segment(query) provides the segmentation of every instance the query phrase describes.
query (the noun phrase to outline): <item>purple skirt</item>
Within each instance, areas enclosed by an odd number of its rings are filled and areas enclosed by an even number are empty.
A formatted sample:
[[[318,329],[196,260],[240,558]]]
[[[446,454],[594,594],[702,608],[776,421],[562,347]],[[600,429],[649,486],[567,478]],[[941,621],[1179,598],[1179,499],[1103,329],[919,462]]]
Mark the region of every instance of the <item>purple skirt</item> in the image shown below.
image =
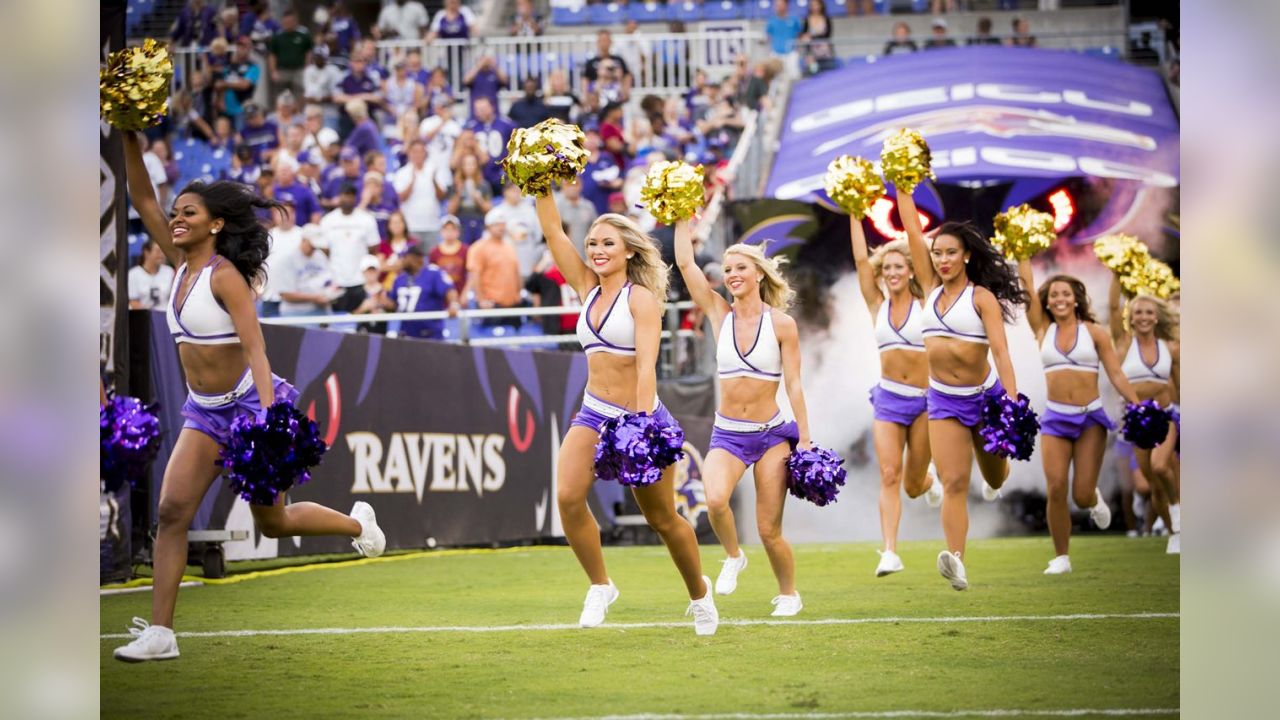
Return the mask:
[[[724,417],[717,413],[708,450],[722,449],[742,461],[745,465],[750,466],[756,463],[773,447],[786,441],[793,451],[799,440],[798,426],[795,421],[781,422],[778,416],[765,423],[756,423]]]
[[[583,403],[579,411],[570,422],[570,426],[581,426],[598,433],[600,427],[606,420],[633,412],[615,404],[607,402],[588,393],[584,393]],[[665,407],[659,398],[657,406],[652,415],[666,423],[678,427],[678,423]]]
[[[973,388],[973,394],[965,395],[956,395],[941,391],[935,385],[943,385],[932,379],[927,394],[927,405],[928,417],[932,420],[954,418],[963,425],[971,428],[980,424],[983,405],[988,398],[999,398],[1007,393],[997,377],[990,386]]]
[[[1086,406],[1071,406],[1050,401],[1045,412],[1040,419],[1042,434],[1076,441],[1089,425],[1097,425],[1108,431],[1114,430],[1116,426],[1103,409],[1100,399]]]
[[[1114,449],[1118,457],[1123,458],[1127,458],[1130,470],[1138,470],[1138,465],[1134,445],[1122,438],[1118,437],[1115,443]]]
[[[883,386],[889,382],[883,380],[870,389],[869,398],[874,410],[874,419],[910,427],[921,414],[926,412],[928,408],[927,392],[918,395],[909,395],[891,388],[900,388],[904,390],[910,387],[891,382],[888,387]]]
[[[208,395],[190,390],[181,412],[185,419],[183,427],[193,429],[209,435],[220,445],[226,446],[230,436],[232,422],[239,416],[255,414],[263,408],[250,372],[247,368],[241,380],[234,391],[218,395]],[[282,378],[273,374],[272,379],[275,395],[274,402],[284,401],[295,402],[299,394],[295,388]]]

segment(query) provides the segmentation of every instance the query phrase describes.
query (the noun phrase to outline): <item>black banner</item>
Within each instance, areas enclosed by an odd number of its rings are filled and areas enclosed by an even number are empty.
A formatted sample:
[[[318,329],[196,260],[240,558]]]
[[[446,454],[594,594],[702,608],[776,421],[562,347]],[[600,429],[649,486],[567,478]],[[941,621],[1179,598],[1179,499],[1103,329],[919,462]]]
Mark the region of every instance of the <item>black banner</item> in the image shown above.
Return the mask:
[[[312,500],[345,512],[358,500],[374,506],[391,548],[490,544],[561,537],[555,499],[554,470],[558,448],[580,403],[588,374],[583,354],[482,348],[325,330],[263,325],[272,371],[291,381],[300,392],[299,407],[317,420],[331,448],[309,482],[290,492],[290,501]],[[165,461],[183,421],[179,411],[185,391],[176,353],[160,312],[151,313],[152,380],[160,403],[165,442],[154,469],[152,500],[156,499]],[[681,413],[681,408],[707,408],[697,397],[676,402],[672,408],[686,431],[689,458],[681,464],[676,503],[706,536],[709,529],[701,483],[701,452],[709,441],[711,418]],[[227,544],[228,559],[350,551],[347,539],[316,537],[274,540],[254,536],[252,541]],[[206,498],[196,521],[196,528],[252,529],[247,505],[229,492],[223,484]],[[630,513],[629,495],[612,483],[599,483],[591,508],[604,527],[611,525],[617,512]]]

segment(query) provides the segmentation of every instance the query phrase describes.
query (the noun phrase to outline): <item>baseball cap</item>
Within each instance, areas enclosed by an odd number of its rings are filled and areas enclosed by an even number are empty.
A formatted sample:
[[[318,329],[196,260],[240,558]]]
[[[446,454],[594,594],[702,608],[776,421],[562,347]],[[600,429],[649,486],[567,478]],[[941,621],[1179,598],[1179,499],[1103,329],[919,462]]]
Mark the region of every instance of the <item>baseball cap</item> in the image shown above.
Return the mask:
[[[932,22],[932,27],[937,28],[941,28],[945,29],[949,26],[946,20],[942,18],[935,18]]]
[[[359,153],[355,148],[347,146],[343,148],[340,153],[339,157],[341,161],[358,160],[359,158]]]
[[[441,226],[452,223],[456,227],[460,227],[460,221],[455,215],[451,214],[447,214],[441,218]]]
[[[300,152],[297,159],[300,164],[315,165],[321,165],[322,161],[317,150],[315,149],[310,149]]]
[[[315,57],[328,58],[330,54],[327,44],[320,43],[313,47],[312,52]]]
[[[380,261],[376,256],[370,255],[365,255],[360,262],[360,270],[363,271],[371,269],[380,269]]]
[[[243,105],[243,112],[245,116],[250,116],[258,114],[262,112],[262,107],[255,102],[250,102]]]
[[[441,107],[453,104],[453,98],[444,93],[438,93],[432,97],[431,104],[433,109],[437,109]]]
[[[322,148],[326,148],[341,141],[337,132],[333,128],[324,127],[316,133],[317,142]]]
[[[496,224],[501,224],[505,223],[505,214],[500,209],[495,207],[486,214],[484,220],[486,227]]]

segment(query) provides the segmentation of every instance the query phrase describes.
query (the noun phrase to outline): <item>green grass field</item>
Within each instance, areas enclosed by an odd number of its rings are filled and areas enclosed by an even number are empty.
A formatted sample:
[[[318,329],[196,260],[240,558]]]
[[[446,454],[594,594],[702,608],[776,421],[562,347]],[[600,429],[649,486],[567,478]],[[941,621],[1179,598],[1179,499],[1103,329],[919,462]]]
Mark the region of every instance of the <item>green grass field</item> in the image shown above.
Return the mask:
[[[956,593],[934,570],[939,542],[909,543],[900,548],[907,571],[881,580],[872,576],[877,557],[871,544],[805,545],[795,547],[803,612],[789,623],[734,625],[733,621],[767,621],[776,587],[761,547],[747,548],[752,561],[733,596],[716,596],[723,623],[714,637],[696,637],[684,612],[688,600],[662,547],[606,548],[610,572],[622,593],[602,629],[545,628],[576,623],[587,583],[568,548],[527,548],[509,551],[429,555],[310,570],[230,584],[182,589],[177,616],[181,657],[175,661],[130,665],[113,660],[111,650],[125,640],[101,639],[101,716],[153,718],[550,718],[637,715],[691,716],[736,713],[736,717],[912,717],[915,710],[941,717],[1060,715],[1069,710],[1125,710],[1144,717],[1175,717],[1179,706],[1179,559],[1164,554],[1164,540],[1094,536],[1072,540],[1073,575],[1051,577],[1040,574],[1052,551],[1047,537],[972,541],[966,558],[971,589]],[[149,592],[101,598],[101,633],[121,634],[133,615],[148,616]],[[182,636],[183,632],[382,628],[374,633]],[[703,547],[704,568],[714,578],[722,551]],[[875,622],[816,623],[831,620],[889,619]],[[1102,615],[1094,618],[1045,618],[1066,615]]]

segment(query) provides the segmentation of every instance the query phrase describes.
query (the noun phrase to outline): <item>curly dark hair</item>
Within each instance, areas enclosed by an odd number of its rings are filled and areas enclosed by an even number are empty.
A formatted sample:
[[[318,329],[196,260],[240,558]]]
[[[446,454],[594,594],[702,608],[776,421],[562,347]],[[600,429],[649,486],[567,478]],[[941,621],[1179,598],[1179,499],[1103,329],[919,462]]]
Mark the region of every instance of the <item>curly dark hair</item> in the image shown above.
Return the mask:
[[[967,278],[977,286],[984,287],[994,295],[1000,304],[1003,320],[1007,323],[1013,320],[1013,306],[1026,306],[1029,301],[1028,293],[1022,286],[1015,267],[1007,261],[1003,254],[988,241],[974,225],[967,223],[950,221],[941,224],[934,238],[946,235],[958,238],[970,257],[965,266]]]
[[[1047,317],[1052,318],[1048,304],[1049,289],[1054,282],[1066,283],[1070,288],[1076,301],[1075,315],[1078,320],[1087,322],[1096,323],[1097,321],[1091,310],[1089,297],[1084,283],[1075,277],[1063,274],[1057,274],[1047,279],[1038,290],[1038,300],[1043,311]]]
[[[259,288],[266,280],[265,262],[270,250],[270,242],[267,229],[255,212],[257,208],[283,211],[283,206],[275,201],[258,196],[250,186],[237,182],[224,180],[207,183],[195,180],[184,187],[178,195],[190,193],[200,197],[211,218],[221,218],[224,222],[221,232],[216,235],[215,252],[230,261],[251,288]]]

